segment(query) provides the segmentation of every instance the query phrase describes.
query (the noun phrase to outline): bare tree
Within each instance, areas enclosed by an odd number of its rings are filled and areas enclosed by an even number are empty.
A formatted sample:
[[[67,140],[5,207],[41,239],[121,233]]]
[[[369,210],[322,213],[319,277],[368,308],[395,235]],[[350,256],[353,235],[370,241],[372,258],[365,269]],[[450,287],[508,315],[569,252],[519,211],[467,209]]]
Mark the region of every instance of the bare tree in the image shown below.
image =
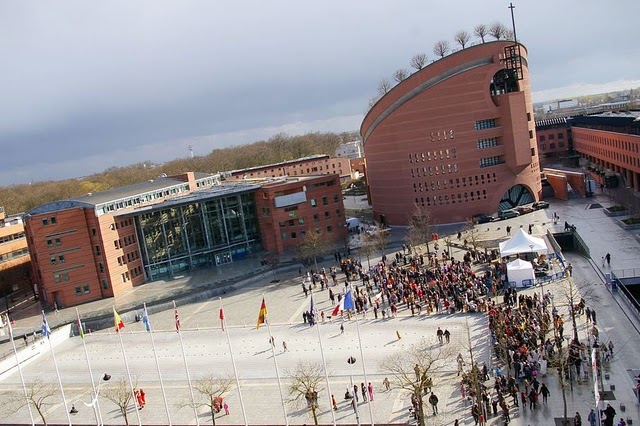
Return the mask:
[[[500,22],[496,22],[492,24],[491,24],[488,30],[489,35],[490,35],[497,40],[499,40],[505,37],[507,30],[505,26],[501,23]]]
[[[273,277],[272,283],[276,283],[279,281],[277,277],[277,268],[280,262],[280,255],[276,252],[266,252],[263,258],[263,262],[272,269]]]
[[[368,107],[367,111],[371,109],[377,103],[380,98],[379,96],[377,96],[370,98],[368,101]]]
[[[209,375],[195,381],[193,388],[200,396],[201,401],[196,402],[196,408],[201,407],[205,407],[209,408],[211,414],[212,424],[214,426],[216,425],[215,418],[215,414],[221,410],[223,397],[234,387],[234,380],[228,377],[222,378],[216,377],[212,375]],[[192,403],[189,402],[183,405],[193,407]]]
[[[395,354],[388,356],[381,361],[379,369],[392,377],[390,383],[392,388],[402,390],[408,393],[413,399],[417,400],[417,413],[418,425],[425,426],[424,398],[426,394],[434,385],[433,381],[434,373],[438,371],[443,365],[445,360],[449,358],[451,354],[448,351],[440,349],[433,349],[425,339],[413,345],[403,352],[402,356]]]
[[[420,70],[425,67],[426,64],[428,59],[427,55],[424,53],[419,53],[415,55],[414,55],[411,60],[410,65],[417,70]]]
[[[480,38],[483,44],[485,41],[485,37],[487,36],[488,32],[487,28],[485,24],[478,24],[474,29],[474,34]]]
[[[399,83],[406,79],[409,75],[409,73],[406,69],[402,68],[399,69],[395,71],[393,76],[395,81]]]
[[[329,248],[327,240],[324,234],[319,230],[312,230],[310,229],[300,241],[296,248],[300,259],[313,260],[316,272],[318,269],[317,258],[325,254]]]
[[[408,244],[417,248],[419,245],[426,244],[427,252],[430,255],[430,250],[429,243],[431,239],[431,215],[429,210],[423,206],[416,204],[415,203],[409,219],[407,232],[405,239]]]
[[[514,33],[512,29],[506,29],[504,36],[504,39],[508,40],[515,41],[515,37]]]
[[[372,237],[369,234],[363,233],[360,236],[360,240],[361,244],[359,248],[359,253],[365,256],[367,260],[369,270],[371,268],[370,261],[371,256],[375,253],[376,249],[376,244]]]
[[[471,37],[471,36],[467,31],[463,30],[462,30],[457,33],[456,33],[454,38],[457,43],[461,45],[462,49],[464,49],[469,41]]]
[[[124,419],[126,425],[129,426],[128,413],[133,396],[129,383],[123,376],[112,386],[107,387],[101,394],[116,405]],[[137,378],[133,378],[133,387],[137,389]]]
[[[439,40],[441,41],[436,42],[433,49],[434,54],[438,55],[442,58],[447,55],[450,49],[450,45],[448,41],[444,40]]]
[[[27,393],[26,398],[23,391],[11,393],[8,398],[5,407],[13,413],[14,413],[30,404],[35,408],[42,421],[43,425],[46,426],[47,422],[45,415],[46,411],[46,406],[54,404],[48,401],[58,392],[58,388],[51,384],[43,383],[42,379],[39,377],[30,382],[25,384]]]
[[[379,82],[379,84],[377,89],[379,95],[382,96],[387,93],[391,90],[392,86],[388,79],[384,78]]]
[[[303,361],[299,361],[294,370],[288,372],[287,375],[291,377],[291,383],[289,386],[289,402],[294,404],[299,405],[302,400],[306,401],[307,406],[311,411],[315,426],[318,425],[318,413],[319,406],[318,399],[318,395],[322,390],[319,386],[324,377],[323,366],[317,362]]]

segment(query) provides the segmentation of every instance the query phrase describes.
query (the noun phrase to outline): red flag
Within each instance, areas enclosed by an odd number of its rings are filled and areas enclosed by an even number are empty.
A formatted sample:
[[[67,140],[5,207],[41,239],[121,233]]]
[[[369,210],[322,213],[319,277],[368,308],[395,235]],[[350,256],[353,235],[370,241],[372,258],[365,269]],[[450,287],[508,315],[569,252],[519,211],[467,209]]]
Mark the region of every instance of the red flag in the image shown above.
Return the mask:
[[[180,323],[178,311],[174,300],[173,305],[174,303],[174,309],[175,323],[176,331],[179,332],[180,330]]]
[[[339,304],[337,304],[332,312],[332,317],[333,317],[337,316],[340,310],[341,305]]]
[[[258,318],[257,323],[257,329],[262,324],[266,323],[267,310],[265,301],[263,296],[263,298],[262,303],[260,309]]]
[[[114,317],[114,323],[116,331],[117,332],[119,332],[119,330],[124,328],[125,326],[121,318],[115,309],[115,307],[113,307]]]
[[[223,309],[224,308],[220,307],[219,314],[219,318],[221,321],[221,326],[223,332],[224,330],[224,314]]]

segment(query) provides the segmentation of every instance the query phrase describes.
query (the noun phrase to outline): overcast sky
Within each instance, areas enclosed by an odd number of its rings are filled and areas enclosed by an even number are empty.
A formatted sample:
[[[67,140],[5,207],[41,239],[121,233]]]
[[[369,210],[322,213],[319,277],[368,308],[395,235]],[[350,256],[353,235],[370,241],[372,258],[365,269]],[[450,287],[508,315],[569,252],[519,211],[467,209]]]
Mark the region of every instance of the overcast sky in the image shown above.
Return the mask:
[[[278,132],[339,131],[358,130],[369,98],[375,95],[377,82],[408,64],[412,55],[423,51],[433,58],[433,44],[440,39],[452,40],[455,33],[463,28],[471,32],[476,24],[500,21],[511,26],[508,2],[492,0],[436,1],[432,0],[214,1],[58,1],[0,0],[0,185],[82,176],[110,167],[146,161],[160,162],[188,155],[189,144],[198,156],[215,148],[265,139]],[[534,101],[640,86],[639,0],[563,0],[514,1],[518,39],[528,47]]]

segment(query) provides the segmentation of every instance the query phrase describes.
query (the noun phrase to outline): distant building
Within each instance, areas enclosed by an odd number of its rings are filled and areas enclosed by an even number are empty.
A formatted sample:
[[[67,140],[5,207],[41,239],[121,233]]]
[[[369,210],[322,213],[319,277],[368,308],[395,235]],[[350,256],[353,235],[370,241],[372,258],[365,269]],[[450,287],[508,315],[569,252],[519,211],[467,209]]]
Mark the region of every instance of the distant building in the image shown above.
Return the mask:
[[[0,292],[5,296],[23,289],[27,294],[32,292],[29,278],[30,268],[30,259],[24,227],[22,219],[20,215],[10,216],[6,216],[4,209],[0,206]]]
[[[366,115],[360,129],[365,151],[367,181],[375,219],[393,225],[406,225],[414,204],[430,209],[433,224],[468,221],[474,214],[491,213],[536,201],[540,197],[541,183],[528,72],[527,52],[524,46],[508,41],[494,41],[471,46],[437,60],[400,82],[380,99]]]
[[[345,231],[344,209],[337,174],[267,179],[223,181],[222,175],[189,172],[178,176],[162,177],[150,181],[46,204],[33,209],[25,216],[26,235],[32,257],[33,280],[37,284],[43,301],[50,306],[66,307],[114,296],[146,282],[175,277],[198,268],[217,267],[244,259],[247,255],[267,250],[279,253],[291,248],[307,232],[322,232],[330,242],[342,241]]]
[[[353,160],[364,157],[364,153],[361,140],[356,140],[342,144],[336,149],[335,153],[336,157],[345,157]]]
[[[284,162],[230,171],[225,173],[225,179],[230,180],[252,179],[267,178],[274,178],[288,176],[295,177],[300,176],[323,175],[338,174],[342,183],[352,179],[352,173],[349,158],[341,158],[331,157],[327,155],[314,155]]]
[[[558,163],[562,158],[566,158],[572,148],[571,127],[566,117],[559,117],[540,120],[535,122],[537,142],[540,162],[543,167],[552,164]]]

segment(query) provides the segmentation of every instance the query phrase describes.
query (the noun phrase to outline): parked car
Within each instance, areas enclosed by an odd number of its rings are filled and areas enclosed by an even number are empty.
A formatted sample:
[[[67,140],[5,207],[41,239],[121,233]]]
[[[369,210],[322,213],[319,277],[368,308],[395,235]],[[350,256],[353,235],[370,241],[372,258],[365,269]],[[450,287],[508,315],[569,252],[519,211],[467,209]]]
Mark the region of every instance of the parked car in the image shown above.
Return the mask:
[[[515,210],[521,215],[522,215],[533,212],[535,210],[533,207],[529,206],[520,206]]]
[[[477,224],[481,224],[491,222],[496,219],[492,216],[485,214],[477,214],[472,216],[472,222]]]
[[[498,215],[500,219],[505,220],[503,219],[508,219],[518,217],[520,214],[516,211],[512,209],[506,209],[508,210],[504,210],[500,211]]]
[[[543,201],[533,202],[532,207],[537,210],[549,208],[549,203],[545,201]]]

